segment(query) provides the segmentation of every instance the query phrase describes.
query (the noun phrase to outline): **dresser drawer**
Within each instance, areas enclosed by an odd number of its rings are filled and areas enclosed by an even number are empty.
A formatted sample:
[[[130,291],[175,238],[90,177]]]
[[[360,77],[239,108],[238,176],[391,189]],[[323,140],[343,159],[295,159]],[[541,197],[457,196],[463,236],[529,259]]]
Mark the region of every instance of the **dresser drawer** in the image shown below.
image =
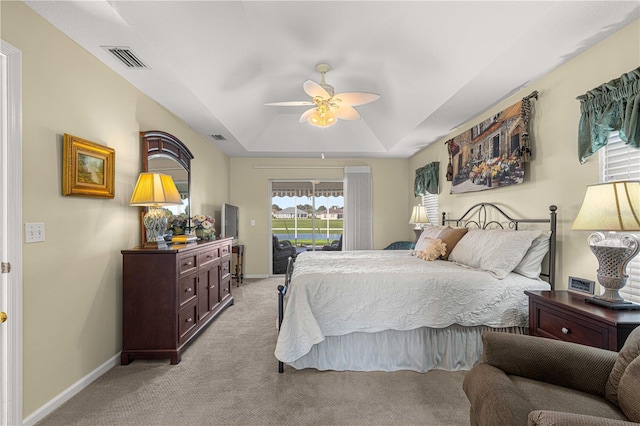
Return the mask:
[[[182,306],[188,303],[196,297],[197,291],[197,284],[198,276],[194,274],[190,276],[181,278],[179,281],[179,305]]]
[[[225,279],[231,275],[231,263],[230,259],[226,259],[221,262],[220,275],[221,279]]]
[[[199,253],[198,258],[199,265],[202,267],[206,267],[209,264],[216,261],[220,257],[218,248],[214,248],[212,249],[206,250]]]
[[[580,318],[573,316],[566,312],[556,310],[544,305],[536,305],[538,311],[536,328],[535,333],[546,337],[552,337],[559,340],[567,341],[595,347],[606,347],[608,343],[608,327],[595,323],[587,322],[584,318]]]
[[[220,299],[222,302],[225,298],[230,297],[231,293],[231,276],[227,274],[227,277],[222,279],[221,281],[220,288]]]
[[[178,259],[178,268],[179,276],[183,276],[196,271],[197,267],[197,253],[191,253],[182,255]]]
[[[182,343],[187,339],[192,331],[196,328],[197,310],[197,304],[195,299],[193,303],[180,309],[178,313],[179,337],[179,341]]]
[[[230,243],[227,243],[220,246],[220,257],[223,257],[227,255],[230,255],[232,250],[232,247]]]

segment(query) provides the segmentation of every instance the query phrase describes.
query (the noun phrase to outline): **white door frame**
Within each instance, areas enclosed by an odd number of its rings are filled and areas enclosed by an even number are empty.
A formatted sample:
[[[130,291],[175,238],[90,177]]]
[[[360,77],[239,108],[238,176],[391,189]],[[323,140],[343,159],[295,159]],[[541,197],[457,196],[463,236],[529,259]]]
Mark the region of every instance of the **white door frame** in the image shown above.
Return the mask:
[[[21,51],[0,39],[0,57],[2,69],[0,73],[1,94],[0,133],[0,163],[0,206],[3,210],[0,216],[1,237],[0,261],[10,263],[10,273],[0,274],[0,310],[8,312],[8,321],[1,325],[0,374],[2,378],[0,392],[0,424],[15,425],[22,425],[22,264],[21,214],[22,210],[22,116],[21,71]]]

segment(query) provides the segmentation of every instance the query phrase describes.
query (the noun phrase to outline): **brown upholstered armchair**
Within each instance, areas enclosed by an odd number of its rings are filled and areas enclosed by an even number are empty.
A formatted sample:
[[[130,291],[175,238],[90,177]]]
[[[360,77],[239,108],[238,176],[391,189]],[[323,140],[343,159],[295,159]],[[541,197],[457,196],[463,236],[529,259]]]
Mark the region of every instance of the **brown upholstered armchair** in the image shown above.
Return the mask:
[[[640,421],[640,326],[630,334],[620,353],[571,343],[536,337],[494,332],[488,332],[483,335],[483,361],[475,366],[464,378],[463,388],[470,402],[470,413],[471,425],[599,425],[630,425]]]

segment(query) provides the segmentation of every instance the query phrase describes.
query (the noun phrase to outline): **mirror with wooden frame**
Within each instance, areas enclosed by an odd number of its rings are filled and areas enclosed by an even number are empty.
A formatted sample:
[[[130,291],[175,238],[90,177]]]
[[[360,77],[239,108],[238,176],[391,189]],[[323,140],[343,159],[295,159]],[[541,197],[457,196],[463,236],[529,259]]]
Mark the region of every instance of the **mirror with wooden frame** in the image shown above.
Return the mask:
[[[148,131],[146,132],[140,132],[142,143],[142,172],[153,172],[166,174],[172,176],[174,182],[181,196],[183,202],[183,206],[174,206],[166,207],[174,214],[185,213],[190,216],[190,201],[191,161],[194,157],[185,144],[172,135],[168,133],[160,131]],[[141,222],[141,240],[144,244],[146,240],[146,235],[144,227]],[[147,209],[142,207],[141,218],[142,218]]]

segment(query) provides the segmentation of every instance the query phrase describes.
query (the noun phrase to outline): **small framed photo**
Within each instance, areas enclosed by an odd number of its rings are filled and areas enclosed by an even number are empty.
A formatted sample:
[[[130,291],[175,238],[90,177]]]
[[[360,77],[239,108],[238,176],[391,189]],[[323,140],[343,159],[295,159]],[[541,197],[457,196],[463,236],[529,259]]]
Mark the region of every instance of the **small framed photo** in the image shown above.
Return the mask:
[[[64,134],[62,192],[66,196],[81,196],[103,198],[114,198],[115,162],[115,150],[68,134]]]
[[[595,290],[595,282],[587,279],[569,276],[568,283],[568,290],[570,291],[588,294],[593,295]]]

